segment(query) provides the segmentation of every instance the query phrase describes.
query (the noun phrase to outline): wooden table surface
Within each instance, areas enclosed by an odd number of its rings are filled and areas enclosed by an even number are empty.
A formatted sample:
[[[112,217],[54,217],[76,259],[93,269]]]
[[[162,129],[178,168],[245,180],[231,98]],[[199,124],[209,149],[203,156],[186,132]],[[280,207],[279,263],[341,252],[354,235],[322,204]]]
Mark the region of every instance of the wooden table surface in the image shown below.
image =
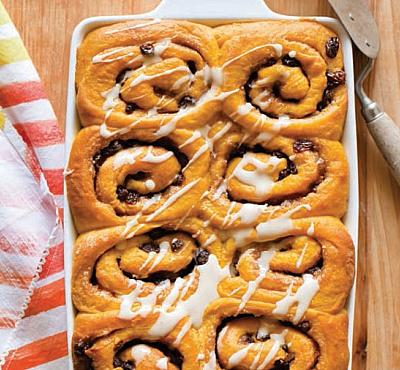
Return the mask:
[[[366,130],[362,118],[358,114],[358,135],[360,182],[360,231],[356,323],[354,343],[354,369],[383,370],[400,370],[400,190],[391,176],[381,156]],[[159,1],[153,0],[3,0],[25,43],[46,87],[61,125],[64,125],[65,117],[66,97],[70,38],[73,29],[80,20],[89,16],[138,13],[151,10]],[[377,100],[398,124],[400,124],[400,50],[399,46],[400,32],[400,8],[399,0],[369,0],[369,7],[373,12],[379,26],[382,44],[375,70],[368,82],[368,90],[371,96]],[[326,0],[267,0],[268,5],[276,12],[297,15],[334,15]],[[360,55],[356,52],[356,70],[359,71]]]

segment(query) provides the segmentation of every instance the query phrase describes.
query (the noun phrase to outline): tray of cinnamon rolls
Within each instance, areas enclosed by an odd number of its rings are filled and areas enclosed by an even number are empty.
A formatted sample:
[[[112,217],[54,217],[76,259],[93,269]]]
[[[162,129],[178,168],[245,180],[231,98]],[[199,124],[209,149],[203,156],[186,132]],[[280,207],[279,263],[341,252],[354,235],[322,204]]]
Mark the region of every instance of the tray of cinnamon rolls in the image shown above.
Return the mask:
[[[200,9],[179,0],[169,0],[147,15],[91,18],[79,25],[73,35],[67,123],[68,164],[65,173],[67,196],[65,239],[66,280],[71,370],[177,370],[235,369],[240,370],[338,370],[350,368],[354,301],[358,206],[352,58],[350,41],[336,21],[328,18],[304,19],[280,16],[269,11],[260,0],[232,3],[236,17],[223,17],[228,1],[215,4],[207,0]]]

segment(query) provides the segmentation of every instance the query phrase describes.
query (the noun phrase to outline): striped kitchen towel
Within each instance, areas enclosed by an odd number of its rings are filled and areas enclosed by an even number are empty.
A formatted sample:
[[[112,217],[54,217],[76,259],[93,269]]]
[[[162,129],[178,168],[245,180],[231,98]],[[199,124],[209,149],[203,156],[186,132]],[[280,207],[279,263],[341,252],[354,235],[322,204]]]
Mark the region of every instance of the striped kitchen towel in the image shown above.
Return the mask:
[[[36,71],[22,42],[4,7],[0,1],[0,106],[2,110],[0,114],[0,367],[5,370],[42,369],[62,370],[67,368],[66,320],[64,294],[63,247],[63,233],[61,223],[62,208],[64,153],[63,136],[58,127],[56,118]]]

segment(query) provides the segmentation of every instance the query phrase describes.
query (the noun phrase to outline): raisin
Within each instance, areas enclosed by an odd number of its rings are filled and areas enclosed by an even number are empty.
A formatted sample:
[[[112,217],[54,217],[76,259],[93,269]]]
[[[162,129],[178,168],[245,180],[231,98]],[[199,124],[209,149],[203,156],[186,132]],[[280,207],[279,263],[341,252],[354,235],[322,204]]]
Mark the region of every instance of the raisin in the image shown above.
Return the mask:
[[[194,61],[189,61],[188,60],[187,65],[190,70],[192,74],[195,74],[197,70],[196,65]]]
[[[142,54],[147,56],[154,55],[154,45],[148,41],[140,46],[140,51]]]
[[[243,344],[249,344],[254,343],[253,333],[246,333],[239,338],[239,342]]]
[[[125,370],[134,370],[135,368],[134,364],[132,362],[128,361],[126,362],[124,362],[122,366],[122,369]]]
[[[125,112],[126,114],[130,114],[132,113],[138,108],[136,104],[134,103],[127,103],[125,108]]]
[[[129,361],[122,361],[122,360],[118,358],[114,358],[113,363],[114,368],[116,368],[120,367],[124,370],[134,370],[135,368],[133,363]]]
[[[315,266],[311,268],[306,271],[305,273],[310,274],[314,274],[320,271],[321,270],[320,267],[316,266]]]
[[[282,180],[290,175],[298,173],[296,165],[291,161],[288,161],[288,167],[280,171],[278,178],[278,181]]]
[[[294,162],[290,161],[288,167],[288,171],[289,169],[290,174],[296,174],[298,173],[297,168]]]
[[[127,191],[129,192],[126,198],[126,203],[131,204],[131,205],[137,203],[137,202],[139,198],[139,194],[133,191]]]
[[[176,252],[182,249],[184,245],[183,241],[179,239],[174,238],[172,241],[171,246],[172,251],[175,252]]]
[[[240,146],[236,148],[231,152],[230,157],[233,158],[239,157],[243,157],[247,150],[247,148],[243,146]]]
[[[286,352],[290,351],[289,350],[288,345],[286,344],[284,344],[280,347]]]
[[[270,339],[270,335],[269,334],[257,332],[256,337],[256,338],[258,341],[262,341],[262,342],[266,341]]]
[[[159,245],[153,242],[150,242],[142,244],[139,248],[147,253],[153,252],[158,253],[160,252],[160,248]]]
[[[106,147],[101,150],[101,152],[100,152],[103,157],[108,157],[114,154],[123,148],[122,142],[118,140],[113,140],[115,141],[110,142],[110,144]]]
[[[290,363],[282,359],[275,360],[273,370],[289,370],[290,368]]]
[[[277,60],[275,58],[271,58],[267,60],[268,61],[264,63],[261,67],[269,67],[276,64]]]
[[[173,184],[178,186],[182,184],[184,180],[184,178],[183,174],[179,173],[180,174],[177,174],[174,182],[175,183]]]
[[[296,324],[296,328],[300,330],[301,332],[306,333],[311,329],[311,325],[309,321],[304,321],[302,322],[297,325]]]
[[[273,86],[272,89],[273,94],[277,97],[281,96],[280,95],[280,91],[281,85],[280,81],[276,81]]]
[[[272,154],[272,156],[279,158],[284,158],[286,157],[285,154],[279,151],[274,151],[270,154]]]
[[[199,265],[203,265],[207,263],[208,261],[209,256],[209,252],[205,250],[199,250],[195,258],[196,264]]]
[[[326,43],[325,47],[327,56],[331,58],[332,58],[336,57],[339,49],[339,41],[338,37],[331,37]]]
[[[313,151],[314,149],[314,145],[312,141],[305,139],[300,139],[296,141],[295,141],[293,145],[294,152],[299,153],[306,151]]]
[[[80,340],[74,347],[74,354],[77,356],[86,356],[85,351],[90,348],[91,344],[91,343],[86,341]]]
[[[118,185],[117,188],[117,197],[121,202],[125,201],[129,193],[129,191],[127,189],[120,185]]]
[[[286,66],[293,67],[300,67],[300,62],[295,58],[290,57],[288,54],[287,54],[282,57],[282,64]]]
[[[188,95],[186,95],[182,97],[179,102],[179,107],[183,108],[187,108],[189,106],[194,105],[196,101],[195,100],[194,98]]]
[[[167,231],[163,229],[159,228],[156,229],[152,230],[148,233],[148,234],[151,239],[155,240],[160,238],[166,235],[167,233]]]
[[[333,94],[332,90],[328,89],[325,89],[322,99],[317,105],[317,110],[321,111],[328,106],[328,104],[332,102],[333,98]]]
[[[346,74],[344,71],[340,70],[336,71],[327,71],[326,75],[327,79],[327,87],[328,89],[332,89],[336,87],[345,83],[346,78]]]
[[[125,78],[125,74],[131,70],[132,69],[125,69],[121,71],[120,71],[116,78],[116,82],[117,84],[121,84],[123,83]]]

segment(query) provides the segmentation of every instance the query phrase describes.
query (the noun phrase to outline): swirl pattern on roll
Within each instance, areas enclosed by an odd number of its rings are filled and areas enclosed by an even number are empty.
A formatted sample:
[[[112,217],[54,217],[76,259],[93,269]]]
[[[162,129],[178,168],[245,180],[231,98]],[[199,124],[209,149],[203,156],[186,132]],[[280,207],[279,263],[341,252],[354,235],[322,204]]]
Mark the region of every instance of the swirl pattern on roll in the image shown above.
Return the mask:
[[[77,109],[83,127],[75,138],[65,174],[70,208],[79,235],[74,246],[71,282],[73,303],[77,311],[72,342],[74,368],[81,370],[179,370],[257,369],[262,370],[345,370],[348,363],[346,301],[353,283],[354,269],[354,249],[352,241],[340,219],[346,213],[348,192],[348,167],[344,150],[339,141],[346,115],[347,97],[340,40],[331,30],[313,21],[271,21],[224,25],[214,28],[190,22],[154,19],[131,21],[99,28],[88,33],[78,50],[76,71]]]
[[[85,39],[78,51],[76,76],[77,90],[77,107],[81,121],[84,126],[97,124],[102,126],[102,133],[106,138],[133,128],[156,128],[160,136],[173,131],[175,127],[191,128],[200,126],[209,120],[220,105],[222,97],[219,93],[222,79],[221,72],[218,68],[218,46],[210,28],[204,26],[183,21],[165,21],[152,23],[140,21],[134,21],[116,26],[104,27],[90,33]]]
[[[347,108],[347,97],[342,52],[336,35],[330,30],[313,21],[294,22],[290,21],[270,21],[266,22],[236,24],[218,27],[214,32],[220,46],[222,58],[221,63],[224,73],[223,91],[241,90],[225,98],[223,109],[228,116],[251,132],[277,134],[293,137],[303,136],[316,137],[338,140],[341,136]],[[333,50],[328,46],[332,39],[338,43]]]
[[[233,126],[214,146],[213,160],[210,165],[210,188],[200,207],[200,215],[209,219],[214,226],[220,229],[229,229],[255,225],[273,218],[304,217],[319,215],[329,215],[341,217],[346,213],[348,190],[348,171],[346,157],[342,146],[338,142],[319,138],[307,139],[295,139],[278,136],[269,139],[259,135],[247,135]]]
[[[210,158],[210,153],[206,142],[201,138],[189,143],[193,133],[187,130],[177,130],[159,140],[152,131],[142,130],[133,130],[123,135],[107,139],[101,136],[99,126],[91,126],[80,131],[74,142],[69,162],[70,173],[67,178],[69,200],[76,226],[80,232],[107,226],[113,226],[130,223],[160,221],[178,219],[188,214],[206,190],[209,182],[208,173]]]

